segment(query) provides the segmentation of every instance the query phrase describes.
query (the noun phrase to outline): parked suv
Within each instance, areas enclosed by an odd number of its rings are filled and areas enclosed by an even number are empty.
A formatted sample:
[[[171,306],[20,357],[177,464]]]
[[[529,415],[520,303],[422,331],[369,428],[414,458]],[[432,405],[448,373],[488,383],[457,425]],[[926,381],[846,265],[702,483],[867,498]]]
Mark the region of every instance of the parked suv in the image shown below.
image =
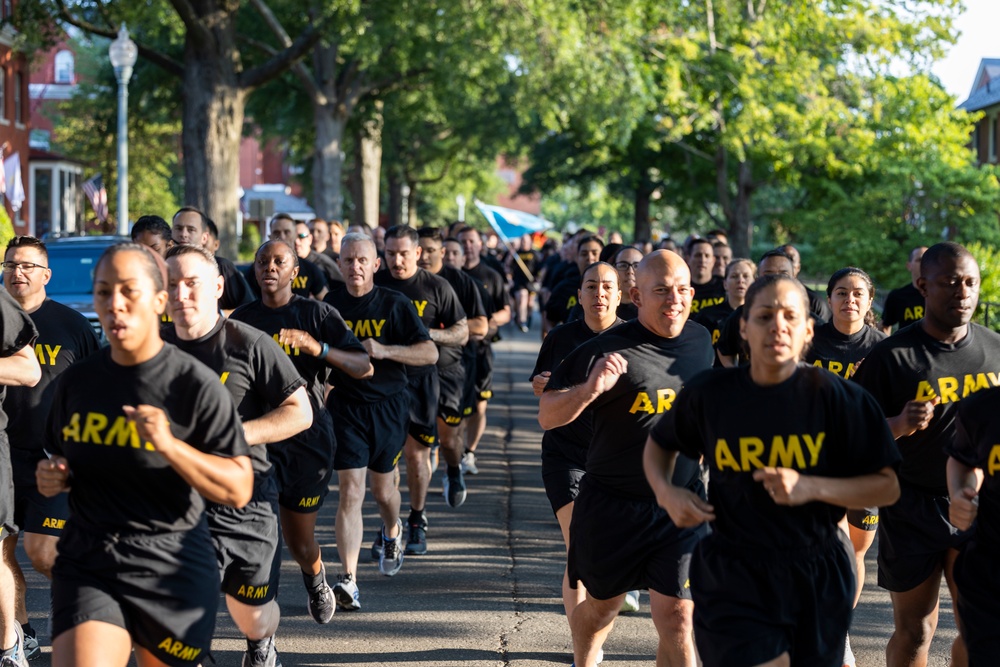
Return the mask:
[[[49,258],[49,266],[52,270],[52,277],[46,288],[47,295],[52,299],[70,307],[88,318],[98,335],[103,339],[100,323],[93,306],[92,288],[94,272],[98,260],[106,248],[117,243],[131,241],[128,237],[109,235],[100,236],[64,236],[44,239]]]

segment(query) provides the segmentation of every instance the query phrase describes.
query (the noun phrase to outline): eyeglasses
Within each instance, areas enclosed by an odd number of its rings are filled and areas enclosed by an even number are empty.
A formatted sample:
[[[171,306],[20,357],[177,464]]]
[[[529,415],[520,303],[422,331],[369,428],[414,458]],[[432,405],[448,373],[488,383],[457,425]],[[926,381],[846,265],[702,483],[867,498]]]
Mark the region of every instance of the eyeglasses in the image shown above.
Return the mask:
[[[309,237],[311,235],[308,233],[298,233],[297,235],[296,233],[296,238],[301,239],[305,239]]]
[[[628,262],[623,261],[615,263],[615,268],[621,271],[625,271],[630,268],[634,271],[636,271],[638,266],[639,266],[640,262]]]
[[[20,268],[23,274],[27,275],[32,273],[37,267],[44,270],[48,269],[48,267],[33,263],[27,262],[13,262],[6,261],[1,263],[0,263],[5,273],[13,273],[18,268]]]

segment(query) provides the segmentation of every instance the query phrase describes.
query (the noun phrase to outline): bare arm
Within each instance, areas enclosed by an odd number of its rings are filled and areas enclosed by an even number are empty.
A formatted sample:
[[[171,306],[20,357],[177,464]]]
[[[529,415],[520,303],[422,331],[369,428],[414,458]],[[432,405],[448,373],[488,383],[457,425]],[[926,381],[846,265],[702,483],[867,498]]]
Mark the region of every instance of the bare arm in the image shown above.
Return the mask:
[[[34,387],[41,378],[41,369],[32,346],[27,345],[8,357],[0,358],[0,385]]]
[[[450,327],[443,329],[433,329],[429,330],[431,340],[441,346],[460,347],[466,344],[469,338],[469,330],[467,318],[462,318]]]
[[[253,491],[253,470],[248,456],[227,458],[203,452],[172,436],[164,411],[159,408],[148,405],[123,406],[126,417],[135,423],[139,437],[149,441],[183,479],[208,501],[239,508],[245,506],[251,499]]]
[[[912,400],[907,402],[899,415],[887,418],[887,422],[895,439],[910,435],[917,431],[926,429],[934,415],[934,407],[940,403],[940,397],[929,400]]]
[[[658,504],[665,509],[676,527],[692,527],[715,519],[713,506],[688,489],[673,485],[672,478],[678,453],[674,451],[667,451],[650,438],[647,439],[643,454],[643,466],[646,477],[656,496]]]
[[[563,390],[545,391],[540,398],[538,421],[543,429],[548,430],[565,425],[573,421],[602,393],[612,388],[620,376],[627,371],[627,361],[617,352],[602,357],[595,363],[585,383]]]
[[[731,368],[736,366],[738,361],[737,356],[733,355],[725,355],[721,354],[717,349],[716,354],[718,359],[723,367],[727,368]]]
[[[766,467],[753,472],[754,480],[761,482],[777,505],[795,506],[814,501],[818,501],[849,508],[858,508],[891,505],[899,499],[900,491],[897,476],[892,468],[886,467],[875,473],[843,478],[802,475],[793,469]]]
[[[487,316],[479,316],[468,320],[469,341],[479,341],[484,339],[489,329],[489,322]]]
[[[501,310],[494,312],[490,319],[491,319],[492,324],[499,328],[508,323],[511,319],[511,308],[509,304],[504,306]]]
[[[979,502],[978,493],[985,475],[981,469],[971,467],[955,458],[949,457],[947,464],[947,481],[950,498],[949,517],[952,524],[961,530],[966,530],[971,526],[977,515]]]
[[[324,359],[326,363],[345,372],[354,379],[363,379],[371,376],[374,371],[367,353],[354,350],[343,350],[331,347]],[[295,329],[280,329],[279,334],[279,343],[297,348],[314,357],[318,357],[322,350],[322,344],[307,332]]]
[[[263,416],[243,422],[244,434],[249,445],[261,445],[280,441],[291,437],[309,428],[313,420],[313,412],[304,386],[301,386],[278,406]]]
[[[372,359],[386,359],[413,366],[424,366],[434,364],[438,361],[438,349],[432,340],[422,341],[409,346],[401,345],[383,345],[373,338],[363,339],[362,343]]]

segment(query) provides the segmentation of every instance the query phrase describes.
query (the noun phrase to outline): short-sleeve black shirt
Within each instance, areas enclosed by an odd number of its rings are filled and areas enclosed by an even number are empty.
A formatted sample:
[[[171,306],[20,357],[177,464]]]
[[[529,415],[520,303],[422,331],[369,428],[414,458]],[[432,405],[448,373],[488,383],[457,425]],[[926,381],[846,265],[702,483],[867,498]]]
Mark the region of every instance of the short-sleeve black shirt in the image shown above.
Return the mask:
[[[904,327],[923,318],[925,303],[925,298],[911,282],[904,286],[890,291],[886,299],[883,311],[882,323],[887,326],[893,326],[897,324]]]
[[[336,286],[344,284],[343,276],[336,261],[327,255],[311,251],[307,257],[306,260],[312,263],[320,269],[323,273],[326,285],[331,290]]]
[[[828,301],[825,295],[807,287],[805,287],[809,301],[809,306],[810,312],[817,324],[828,322],[832,317],[832,312],[828,304]]]
[[[249,456],[235,404],[211,370],[187,354],[167,343],[154,358],[134,366],[122,366],[114,362],[107,347],[71,366],[57,380],[49,422],[49,451],[66,456],[72,476],[69,500],[73,528],[97,535],[186,531],[199,524],[206,502],[155,450],[152,444],[141,440],[133,423],[127,422],[121,406],[151,405],[164,410],[174,437],[203,452],[226,457]]]
[[[292,282],[292,294],[306,298],[318,296],[321,291],[328,286],[326,277],[321,269],[315,264],[301,257],[298,261],[298,273]],[[246,270],[246,280],[249,284],[253,293],[258,299],[261,295],[261,291],[256,279],[254,267],[252,263]]]
[[[726,298],[722,302],[706,308],[691,317],[694,321],[705,327],[711,333],[713,345],[717,344],[720,338],[723,322],[734,310]]]
[[[220,308],[224,310],[232,310],[246,303],[253,301],[254,296],[247,281],[229,259],[216,255],[215,257],[219,271],[224,279],[223,293],[219,301]]]
[[[812,342],[805,356],[805,361],[812,365],[824,368],[846,379],[853,375],[856,368],[875,345],[886,337],[882,332],[865,325],[856,334],[846,335],[837,330],[832,321],[816,326]]]
[[[505,280],[502,274],[491,268],[481,260],[474,268],[462,268],[466,273],[484,287],[490,298],[490,303],[483,303],[489,317],[507,307],[509,300]]]
[[[0,359],[10,357],[28,345],[33,345],[37,337],[37,330],[32,320],[5,288],[0,288]],[[4,403],[6,396],[6,386],[0,384],[0,430],[6,430],[8,423],[7,411]]]
[[[55,389],[54,380],[74,363],[97,351],[100,346],[93,328],[85,317],[69,307],[46,298],[39,308],[29,315],[38,332],[34,347],[41,369],[41,380],[33,387],[8,387],[3,407],[9,418],[7,432],[12,450],[19,450],[24,459],[36,462],[45,456],[43,451],[46,443],[44,424],[49,413]],[[35,484],[34,467],[15,466],[15,481],[20,484]]]
[[[235,401],[240,418],[244,422],[259,418],[275,409],[305,383],[292,363],[272,338],[245,323],[221,317],[214,328],[199,339],[185,340],[178,337],[174,323],[161,329],[163,339],[191,355],[212,370]],[[271,473],[271,466],[264,446],[250,446],[250,454],[255,474],[261,478]]]
[[[709,334],[704,327],[689,321],[678,336],[671,339],[663,338],[648,330],[637,320],[631,320],[585,343],[571,352],[553,372],[545,391],[567,389],[584,383],[597,359],[616,351],[628,361],[627,372],[619,378],[613,387],[596,398],[587,409],[592,410],[594,429],[587,459],[587,475],[602,486],[626,496],[648,498],[654,497],[643,472],[642,455],[648,433],[660,415],[672,409],[677,394],[685,382],[712,365],[713,355]],[[699,466],[694,460],[679,461],[676,479],[683,485],[693,485],[699,480]]]
[[[702,311],[726,301],[724,282],[722,278],[714,275],[708,282],[700,285],[692,284],[694,291],[694,296],[692,300],[691,313],[692,317]]]
[[[955,438],[955,409],[958,401],[984,389],[1000,385],[1000,335],[976,324],[970,324],[967,335],[955,344],[946,344],[927,334],[918,321],[875,345],[852,378],[872,394],[888,417],[900,415],[907,401],[941,398],[929,427],[897,440],[903,459],[899,479],[934,495],[947,496],[945,447]]]
[[[375,284],[386,288],[395,290],[410,298],[427,330],[440,330],[448,328],[467,317],[454,289],[445,279],[419,267],[415,274],[408,279],[404,280],[395,279],[389,271],[375,275]],[[462,346],[438,345],[439,355],[437,366],[440,369],[448,368],[461,361],[462,353]]]
[[[818,545],[836,534],[844,509],[816,501],[792,508],[776,506],[760,482],[752,480],[754,470],[767,466],[791,467],[802,474],[842,478],[870,474],[899,463],[899,455],[881,410],[870,395],[853,384],[817,368],[800,364],[791,378],[775,386],[761,387],[752,382],[749,367],[719,369],[700,375],[680,392],[675,407],[658,422],[650,436],[660,447],[694,458],[702,456],[709,470],[709,501],[714,507],[713,537],[732,545],[766,549],[792,549]]]
[[[344,287],[331,291],[324,300],[337,309],[357,338],[361,340],[371,338],[384,345],[396,345],[407,346],[431,339],[411,300],[402,293],[375,285],[372,290],[360,297],[354,297]],[[337,383],[331,395],[355,402],[373,403],[395,395],[408,387],[407,368],[404,364],[388,359],[371,359],[375,374],[371,378],[362,380],[350,380]]]
[[[545,314],[549,321],[556,324],[568,321],[573,310],[578,304],[578,294],[581,284],[581,276],[577,273],[559,282],[553,289],[545,305]]]
[[[1000,388],[990,388],[962,401],[957,407],[955,439],[945,447],[946,453],[966,465],[983,470],[984,480],[979,492],[979,505],[976,526],[976,544],[995,554],[1000,547],[1000,443]]]
[[[527,270],[531,275],[527,275],[522,267],[516,260],[512,260],[511,271],[511,278],[513,286],[517,289],[523,288],[533,281],[537,273],[536,265],[538,262],[538,255],[536,251],[530,249],[526,251],[520,250],[515,254]]]

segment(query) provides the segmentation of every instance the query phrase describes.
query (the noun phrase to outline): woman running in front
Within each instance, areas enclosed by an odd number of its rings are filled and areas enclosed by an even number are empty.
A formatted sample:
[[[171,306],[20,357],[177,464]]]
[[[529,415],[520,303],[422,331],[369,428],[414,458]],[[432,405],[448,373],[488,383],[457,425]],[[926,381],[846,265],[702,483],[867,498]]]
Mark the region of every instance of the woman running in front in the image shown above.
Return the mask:
[[[751,351],[749,366],[712,370],[693,379],[653,429],[645,450],[645,471],[658,500],[679,527],[711,521],[714,531],[695,548],[691,565],[695,641],[705,667],[841,667],[856,587],[853,559],[846,535],[837,527],[845,508],[892,504],[900,492],[894,468],[901,459],[879,406],[863,389],[821,369],[798,363],[813,334],[807,293],[799,281],[783,275],[759,278],[748,291],[739,328]],[[709,470],[709,503],[669,483],[678,451],[696,459],[702,455]]]
[[[144,247],[126,242],[107,249],[96,264],[93,288],[94,304],[109,345],[67,369],[58,381],[49,418],[51,458],[39,462],[36,474],[39,491],[48,497],[68,489],[72,519],[66,525],[53,571],[52,603],[53,666],[91,667],[126,666],[133,650],[139,667],[202,665],[209,653],[219,597],[218,564],[204,513],[205,501],[239,507],[251,500],[253,475],[248,449],[234,402],[213,373],[195,359],[161,340],[158,327],[167,302],[164,274]]]

